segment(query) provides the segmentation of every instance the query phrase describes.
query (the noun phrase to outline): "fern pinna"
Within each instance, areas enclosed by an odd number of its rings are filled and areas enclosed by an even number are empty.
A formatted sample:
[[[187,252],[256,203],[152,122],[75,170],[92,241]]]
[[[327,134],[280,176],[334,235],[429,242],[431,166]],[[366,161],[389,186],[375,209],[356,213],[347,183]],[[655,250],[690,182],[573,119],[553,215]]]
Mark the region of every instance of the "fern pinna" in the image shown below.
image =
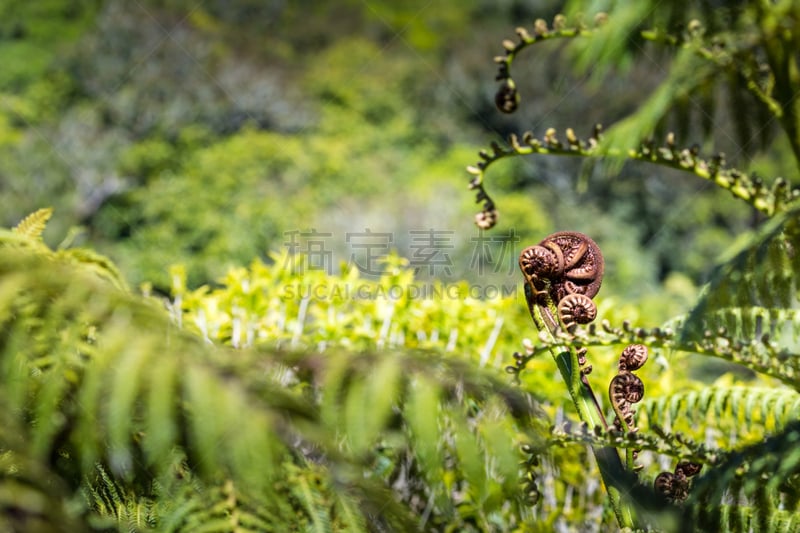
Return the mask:
[[[503,113],[515,113],[523,101],[518,81],[512,77],[512,65],[533,45],[558,39],[587,40],[575,57],[593,57],[601,68],[609,68],[612,58],[600,57],[610,44],[619,45],[631,35],[677,51],[666,81],[637,111],[608,128],[589,126],[590,134],[582,139],[576,129],[546,129],[540,138],[531,132],[509,135],[505,145],[494,141],[467,170],[478,203],[483,204],[475,224],[487,230],[502,220],[502,211],[486,191],[486,175],[501,159],[529,155],[561,155],[610,161],[609,170],[618,170],[623,162],[644,162],[681,171],[712,183],[752,207],[759,225],[714,270],[693,309],[666,324],[653,327],[591,323],[598,314],[584,280],[567,275],[570,247],[557,242],[559,233],[523,251],[520,259],[531,315],[540,333],[538,343],[517,354],[508,371],[518,377],[543,353],[552,353],[574,401],[581,430],[555,428],[551,442],[582,442],[593,447],[612,508],[622,528],[676,530],[788,531],[798,528],[798,399],[797,304],[800,270],[798,224],[800,190],[780,176],[770,182],[727,166],[724,154],[702,157],[700,144],[682,147],[672,131],[659,143],[650,137],[687,95],[700,97],[716,76],[733,72],[739,85],[727,88],[730,92],[746,91],[768,126],[778,124],[798,157],[800,118],[793,96],[800,87],[793,64],[779,59],[800,37],[793,29],[780,38],[761,16],[787,21],[798,15],[797,7],[753,5],[727,15],[737,22],[738,40],[724,29],[707,27],[697,20],[688,20],[684,30],[674,35],[660,28],[641,30],[641,22],[658,22],[657,17],[647,18],[648,2],[620,2],[608,13],[598,13],[591,24],[584,18],[559,15],[550,23],[539,18],[531,29],[517,28],[517,39],[503,41],[504,54],[494,58],[498,65],[496,105]],[[646,387],[621,360],[635,346],[663,353],[688,352],[721,359],[765,376],[770,387],[723,383],[686,390],[678,385],[661,396],[645,395],[637,417],[630,405],[641,400]],[[588,356],[592,348],[623,347],[619,372],[610,385],[615,424],[609,423],[590,383]],[[584,326],[557,311],[568,298],[585,301]],[[635,461],[640,449],[674,459],[651,461],[647,469]],[[748,121],[752,116],[737,111],[737,118]],[[623,459],[614,451],[623,447],[628,451]],[[568,290],[556,289],[567,280]]]

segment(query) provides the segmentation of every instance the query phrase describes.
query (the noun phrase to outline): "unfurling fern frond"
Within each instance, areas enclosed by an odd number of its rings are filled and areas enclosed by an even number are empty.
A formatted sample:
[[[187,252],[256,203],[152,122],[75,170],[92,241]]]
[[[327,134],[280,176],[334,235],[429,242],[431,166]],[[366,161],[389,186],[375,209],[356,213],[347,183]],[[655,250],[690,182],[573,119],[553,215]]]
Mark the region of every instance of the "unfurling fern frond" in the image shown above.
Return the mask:
[[[728,29],[710,32],[699,20],[685,20],[685,30],[674,36],[662,28],[642,32],[642,24],[649,24],[656,9],[647,1],[616,2],[610,14],[597,13],[593,24],[586,24],[577,12],[569,17],[556,15],[551,29],[543,19],[536,20],[532,31],[517,27],[517,40],[503,40],[504,54],[493,58],[498,65],[496,80],[501,82],[494,101],[501,112],[512,113],[518,108],[521,96],[510,69],[520,53],[535,44],[550,40],[567,38],[578,41],[576,63],[581,70],[606,73],[611,62],[627,55],[623,51],[634,41],[645,40],[665,46],[676,53],[669,67],[669,75],[633,113],[611,125],[601,139],[597,126],[593,135],[583,142],[568,128],[565,142],[559,141],[551,128],[540,141],[530,132],[523,134],[521,143],[514,135],[509,140],[507,149],[494,142],[491,151],[480,152],[482,160],[467,169],[473,175],[470,184],[483,208],[475,220],[482,229],[491,229],[498,217],[498,210],[483,184],[484,173],[492,162],[505,156],[535,153],[579,156],[585,158],[609,158],[618,165],[627,160],[643,160],[679,169],[715,183],[769,216],[781,211],[785,203],[797,197],[785,179],[779,178],[766,188],[759,178],[748,176],[734,169],[724,169],[723,154],[704,160],[698,157],[699,144],[680,150],[675,148],[674,133],[669,133],[666,147],[653,149],[653,138],[676,110],[683,110],[685,116],[678,116],[679,129],[688,130],[688,106],[681,103],[697,100],[712,103],[720,85],[729,93],[734,111],[731,115],[739,137],[739,152],[746,155],[753,150],[753,139],[761,139],[762,145],[771,137],[774,123],[782,123],[796,154],[800,153],[796,133],[792,64],[782,59],[791,53],[792,45],[773,38],[771,30],[752,22],[766,15],[760,13],[742,18],[741,37],[733,40]],[[704,137],[711,138],[714,110],[705,110],[703,119]],[[686,10],[676,10],[680,18],[686,16]]]
[[[609,136],[627,143],[626,134],[642,140],[669,113],[677,109],[680,113],[686,100],[702,101],[709,107],[703,120],[708,135],[713,111],[711,94],[720,86],[727,90],[735,110],[733,117],[741,151],[748,152],[755,137],[769,138],[771,120],[788,118],[792,109],[782,94],[786,89],[779,78],[788,74],[786,63],[781,61],[781,47],[772,42],[768,31],[756,24],[743,24],[738,38],[731,37],[729,15],[716,20],[707,13],[706,21],[700,22],[689,5],[656,8],[651,1],[618,1],[608,7],[611,13],[597,12],[590,23],[585,20],[586,6],[580,2],[574,2],[567,16],[557,14],[550,28],[544,19],[537,19],[532,29],[516,28],[518,41],[503,40],[504,55],[494,57],[499,69],[496,78],[502,84],[496,95],[496,105],[501,112],[511,113],[517,109],[520,99],[511,71],[512,64],[520,53],[532,45],[555,39],[568,39],[575,41],[572,50],[575,67],[582,71],[588,71],[597,79],[607,74],[612,66],[623,66],[630,58],[629,50],[643,51],[642,41],[648,41],[676,53],[677,57],[672,63],[668,77],[645,103]],[[657,14],[663,15],[662,9],[673,10],[668,26]],[[689,117],[684,114],[679,118],[688,125]],[[609,145],[622,146],[617,141]],[[765,16],[760,12],[754,19]]]
[[[493,212],[492,218],[479,217],[475,220],[484,230],[492,227],[497,216],[495,204],[486,191],[484,184],[485,174],[492,164],[503,158],[537,154],[574,156],[584,158],[598,158],[603,157],[642,161],[683,171],[709,181],[768,216],[773,216],[797,208],[794,202],[800,194],[797,189],[792,189],[784,178],[777,178],[770,184],[766,184],[759,178],[726,166],[724,156],[720,154],[707,158],[700,157],[698,146],[680,148],[673,133],[668,133],[663,144],[658,146],[654,140],[630,141],[643,132],[625,132],[622,136],[628,142],[624,146],[608,145],[601,125],[595,125],[591,134],[585,138],[579,137],[572,128],[566,128],[563,140],[555,129],[549,127],[541,138],[536,138],[532,132],[526,131],[520,139],[516,134],[510,134],[506,146],[493,142],[489,150],[481,150],[479,154],[480,160],[466,169],[472,176],[468,187],[476,192],[476,203],[484,203],[484,213]],[[626,128],[621,123],[618,128]]]

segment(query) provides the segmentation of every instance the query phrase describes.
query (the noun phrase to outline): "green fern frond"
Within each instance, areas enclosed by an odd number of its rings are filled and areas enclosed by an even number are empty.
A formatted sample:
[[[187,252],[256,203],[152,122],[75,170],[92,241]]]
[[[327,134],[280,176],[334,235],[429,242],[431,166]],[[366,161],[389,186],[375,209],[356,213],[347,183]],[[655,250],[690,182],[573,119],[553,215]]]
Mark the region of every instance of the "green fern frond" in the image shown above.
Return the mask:
[[[708,520],[709,523],[713,523],[718,531],[742,532],[755,531],[766,533],[780,533],[800,530],[800,513],[792,510],[784,510],[774,509],[766,516],[761,516],[757,508],[750,506],[744,506],[722,505],[718,511],[717,520]],[[765,522],[765,527],[759,527]]]
[[[47,222],[51,217],[53,212],[53,208],[42,208],[30,214],[17,224],[12,230],[16,233],[28,238],[33,239],[41,240],[41,236],[46,227]]]
[[[340,428],[340,449],[345,453],[375,458],[376,442],[380,449],[377,459],[389,465],[384,478],[389,479],[404,478],[413,470],[423,482],[407,480],[401,484],[408,487],[403,501],[431,500],[436,506],[439,521],[458,519],[452,499],[453,484],[463,484],[465,492],[479,507],[489,493],[502,494],[517,506],[519,457],[515,444],[523,433],[533,438],[546,432],[547,420],[530,398],[491,375],[482,372],[464,361],[443,359],[434,353],[396,352],[375,364],[373,355],[326,351],[323,362],[305,356],[290,363],[303,375],[308,372],[319,377],[309,379],[322,384],[321,418],[334,428]],[[481,417],[474,417],[473,411],[483,412]]]
[[[649,348],[694,353],[721,359],[742,365],[752,370],[775,378],[797,389],[800,385],[800,361],[796,347],[800,315],[794,310],[751,307],[747,309],[725,309],[713,311],[712,316],[724,318],[727,326],[731,327],[730,331],[724,326],[714,329],[703,329],[684,338],[686,316],[675,319],[663,326],[652,328],[632,327],[627,321],[620,327],[616,327],[605,321],[598,327],[576,330],[575,336],[583,347],[608,346],[624,346],[634,343],[644,344]],[[551,349],[570,346],[574,339],[564,336],[551,339],[540,338],[526,354],[519,354],[514,365],[510,365],[505,369],[513,375],[523,371],[530,362]],[[751,338],[744,337],[749,330],[754,334]]]
[[[704,135],[710,135],[713,124],[713,95],[723,89],[731,98],[732,118],[742,152],[750,151],[754,138],[762,138],[762,148],[771,136],[770,124],[775,119],[784,122],[784,127],[792,137],[792,104],[787,103],[786,86],[781,79],[790,70],[782,59],[785,45],[779,44],[768,24],[759,23],[766,14],[758,7],[743,8],[715,6],[714,15],[709,11],[691,14],[695,6],[687,2],[674,2],[671,8],[648,1],[617,0],[607,6],[606,23],[585,40],[574,43],[576,62],[582,70],[605,75],[612,67],[623,68],[630,63],[630,56],[646,48],[639,41],[648,41],[659,48],[673,51],[676,57],[669,66],[669,74],[650,98],[624,121],[625,125],[608,135],[609,146],[625,147],[627,133],[639,139],[686,101],[703,101],[707,117],[703,119]],[[575,1],[570,12],[585,11],[585,5]],[[678,120],[688,127],[689,115],[679,115]],[[735,24],[736,32],[730,30]]]
[[[22,250],[34,251],[56,261],[79,264],[115,285],[121,290],[128,290],[127,284],[122,274],[113,262],[108,258],[92,250],[84,248],[60,249],[56,251],[51,250],[42,240],[41,235],[53,211],[50,207],[36,211],[29,215],[16,226],[10,230],[0,229],[0,245]]]
[[[270,513],[272,505],[260,505],[238,489],[233,481],[227,480],[219,486],[213,488],[207,493],[208,504],[202,508],[200,512],[188,517],[181,530],[211,533],[216,532],[239,531],[244,532],[267,531],[281,525],[288,517],[284,516],[282,520],[276,520],[277,516]]]
[[[38,239],[33,239],[14,231],[3,228],[0,228],[0,246],[15,249],[24,250],[29,252],[34,251],[38,253],[51,254],[51,251],[44,242]]]
[[[676,101],[681,97],[694,92],[707,85],[709,80],[716,74],[716,70],[709,64],[697,58],[696,54],[689,50],[682,49],[678,52],[671,65],[669,78],[663,83],[638,107],[637,111],[609,127],[598,148],[600,154],[609,155],[620,153],[624,154],[630,151],[632,142],[652,138],[657,127],[674,108]],[[622,165],[619,161],[616,171]]]
[[[786,307],[765,307],[758,305],[748,305],[736,307],[726,307],[715,309],[706,314],[704,323],[707,328],[704,332],[703,336],[716,335],[734,342],[744,339],[754,339],[766,343],[773,343],[777,346],[794,346],[798,338],[800,319],[800,309],[789,308],[793,304],[789,300]],[[771,298],[778,292],[769,287],[764,287],[760,292],[761,300]],[[680,332],[685,333],[685,329]]]
[[[739,431],[744,432],[757,425],[772,431],[783,427],[790,422],[800,418],[800,394],[793,390],[784,388],[764,388],[739,386],[725,387],[715,386],[693,391],[677,391],[667,396],[646,398],[641,404],[640,413],[646,413],[649,424],[670,427],[679,422],[692,425],[699,424],[705,426],[709,420],[714,420],[714,427],[720,428],[721,423],[736,426]]]
[[[156,530],[162,532],[187,533],[199,531],[224,533],[233,531],[250,532],[290,530],[303,530],[309,523],[299,504],[294,501],[294,507],[288,496],[291,487],[282,485],[275,489],[283,496],[269,500],[263,499],[240,488],[230,479],[220,481],[211,485],[207,485],[192,477],[191,472],[185,472],[178,478],[173,479],[168,486],[161,487],[154,493],[155,513],[158,518]]]
[[[0,332],[7,339],[2,354],[2,390],[10,411],[37,421],[25,430],[35,459],[46,462],[53,452],[70,455],[72,464],[89,473],[97,462],[106,463],[115,478],[130,480],[145,473],[144,468],[167,469],[176,446],[186,450],[192,462],[204,476],[211,477],[230,471],[241,484],[259,493],[270,494],[277,461],[285,455],[287,435],[280,431],[278,409],[252,400],[243,385],[223,380],[202,352],[208,353],[202,342],[176,331],[166,314],[110,289],[65,266],[58,268],[35,257],[10,259],[5,253],[0,260],[3,319]],[[160,376],[165,367],[173,369],[166,377]],[[141,328],[138,335],[131,335],[132,328]],[[153,384],[165,386],[162,390],[153,390]]]
[[[121,290],[128,291],[128,286],[122,274],[114,263],[110,259],[87,248],[70,248],[56,251],[54,255],[56,259],[75,263],[83,266],[110,282]]]
[[[727,460],[707,470],[695,482],[686,507],[684,528],[700,527],[710,530],[725,530],[721,527],[726,521],[734,520],[738,523],[748,522],[753,529],[760,531],[772,531],[772,527],[782,523],[786,516],[777,504],[784,499],[789,480],[797,478],[800,473],[800,422],[794,420],[779,433],[766,439],[760,443],[743,448],[729,454]],[[722,507],[728,495],[754,509],[742,511],[739,504]],[[795,496],[793,504],[796,508],[797,500]]]
[[[129,487],[125,487],[111,476],[102,465],[98,463],[94,478],[90,479],[84,490],[85,496],[91,510],[99,516],[99,521],[115,525],[121,531],[141,531],[154,528],[158,523],[158,514],[154,497],[150,495],[138,495]]]
[[[53,472],[28,457],[25,448],[9,449],[6,437],[10,437],[13,442],[19,434],[9,435],[15,428],[4,424],[0,440],[0,507],[0,530],[11,532],[36,531],[60,533],[68,533],[76,531],[85,531],[89,529],[89,522],[79,506],[72,505],[69,486]],[[12,446],[22,444],[16,441]]]
[[[352,353],[330,350],[323,353],[281,352],[274,349],[236,350],[216,347],[177,328],[167,312],[109,285],[79,265],[52,261],[40,255],[0,248],[0,395],[34,460],[49,465],[55,456],[64,475],[95,473],[99,463],[108,475],[105,511],[116,518],[164,512],[159,506],[147,507],[152,489],[135,489],[172,475],[176,451],[186,455],[186,464],[202,483],[215,484],[228,479],[238,491],[261,501],[282,501],[276,489],[286,482],[286,462],[298,464],[307,477],[318,460],[329,488],[322,491],[309,479],[297,480],[291,513],[301,513],[312,527],[326,529],[329,522],[346,520],[356,530],[374,514],[406,530],[408,507],[433,495],[440,504],[430,522],[443,523],[454,517],[453,485],[430,476],[398,503],[389,487],[391,477],[417,463],[443,460],[445,477],[456,482],[479,510],[498,503],[490,494],[518,504],[518,454],[514,443],[527,433],[531,439],[548,424],[530,397],[470,363],[425,352]],[[380,455],[388,465],[380,474],[371,465]],[[417,452],[417,440],[422,434],[432,445]],[[220,519],[209,522],[220,524],[232,518],[220,509]]]
[[[659,28],[642,32],[642,37],[651,41],[690,49],[698,56],[719,68],[719,73],[727,72],[740,78],[742,87],[749,92],[775,117],[780,117],[784,114],[780,103],[771,94],[774,81],[763,72],[764,64],[759,64],[753,50],[753,41],[747,42],[743,38],[738,41],[730,39],[730,35],[725,33],[708,35],[700,22],[696,20],[690,23],[686,32],[680,35],[670,34]]]
[[[796,229],[800,208],[795,206],[766,223],[762,229],[730,258],[715,270],[699,301],[680,326],[678,337],[682,344],[700,343],[711,337],[717,337],[741,344],[755,339],[763,341],[769,358],[774,359],[776,364],[783,362],[778,354],[769,353],[785,349],[795,353],[799,332],[796,308],[800,283],[800,233]],[[791,365],[793,360],[784,361]]]

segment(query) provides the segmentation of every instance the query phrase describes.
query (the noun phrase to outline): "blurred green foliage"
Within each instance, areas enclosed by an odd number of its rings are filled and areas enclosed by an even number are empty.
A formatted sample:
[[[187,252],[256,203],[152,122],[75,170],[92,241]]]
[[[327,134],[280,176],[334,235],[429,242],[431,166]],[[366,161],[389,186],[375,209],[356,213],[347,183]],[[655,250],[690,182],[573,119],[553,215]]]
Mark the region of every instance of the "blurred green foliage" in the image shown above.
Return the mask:
[[[607,275],[600,298],[598,323],[627,324],[626,335],[651,338],[637,328],[663,324],[692,308],[703,280],[721,278],[712,265],[751,242],[762,217],[699,179],[633,161],[620,167],[547,157],[503,162],[492,180],[501,209],[499,231],[515,238],[505,256],[476,257],[483,235],[471,223],[472,205],[461,169],[487,139],[502,139],[511,131],[617,120],[637,110],[666,77],[670,61],[636,39],[618,47],[620,26],[630,29],[650,4],[639,3],[618,26],[599,36],[607,45],[577,51],[559,43],[544,43],[537,59],[515,71],[529,108],[513,117],[494,114],[491,51],[514,24],[558,13],[564,2],[380,2],[124,0],[0,0],[0,208],[7,226],[44,205],[60,214],[43,234],[52,251],[38,240],[44,225],[32,224],[36,251],[57,266],[59,276],[37,283],[48,264],[5,258],[4,317],[10,320],[10,376],[32,392],[15,396],[13,414],[63,424],[71,440],[54,464],[45,464],[72,485],[45,494],[62,503],[79,488],[104,527],[228,527],[234,517],[317,529],[364,528],[376,501],[393,502],[434,529],[511,530],[598,529],[612,523],[596,468],[574,428],[562,378],[547,357],[533,357],[519,376],[522,389],[531,392],[542,417],[526,426],[508,412],[507,364],[533,331],[515,265],[518,250],[566,227],[592,235],[604,252]],[[790,424],[799,404],[794,391],[751,373],[761,363],[747,360],[732,373],[731,357],[703,350],[709,336],[742,333],[736,327],[701,331],[689,347],[657,339],[651,362],[639,373],[648,386],[643,433],[666,421],[689,440],[725,450],[755,443]],[[703,112],[693,99],[678,100],[674,117],[653,127],[657,136],[674,127],[690,144],[697,137],[705,150],[728,150],[734,163],[771,177],[796,172],[791,147],[776,139],[772,153],[747,159],[772,136],[770,127],[753,133],[738,117],[737,92],[726,92],[734,107]],[[238,411],[272,422],[273,409],[329,454],[334,467],[308,459],[319,451],[305,444],[285,455],[265,443],[264,468],[281,467],[274,489],[284,498],[247,499],[253,450],[218,451],[215,440],[229,437]],[[180,471],[178,487],[153,484],[144,489],[119,474],[130,453],[162,454],[176,443],[210,463],[232,461],[232,479],[208,481],[201,472]],[[140,392],[158,389],[150,382],[181,389],[181,402],[160,404],[151,415],[168,417],[177,408],[206,413],[207,434],[197,425],[179,435],[144,425],[125,409]],[[113,408],[99,410],[111,437],[92,431],[91,411],[74,432],[58,408],[74,409],[67,384],[114,398]],[[358,272],[346,234],[367,231],[392,233],[393,241],[380,255],[380,276]],[[415,270],[412,231],[437,231],[447,234],[448,268]],[[537,472],[548,492],[535,508],[520,489],[518,445],[531,440],[549,452],[521,475]],[[330,264],[311,271],[304,256],[286,253],[291,235],[312,230],[329,234]],[[74,273],[61,264],[82,266],[124,288],[123,275],[157,299],[122,296],[75,275],[76,297],[66,290]],[[622,340],[592,345],[593,383],[609,383]],[[0,434],[0,482],[28,460],[26,445]],[[195,334],[172,343],[170,322],[162,315],[141,320],[125,314],[165,303],[174,321]],[[115,317],[110,345],[94,346],[95,334],[74,307],[98,322]],[[66,457],[74,451],[109,462],[114,473],[88,462],[79,473]],[[655,13],[666,25],[684,24],[683,1]],[[46,425],[27,428],[42,450],[56,431]],[[766,271],[759,241],[738,256]],[[48,341],[75,366],[52,371]],[[645,456],[644,479],[663,469],[663,457]],[[46,309],[49,322],[36,331],[36,343],[22,343]],[[714,103],[711,82],[699,85],[701,105]],[[719,367],[700,363],[691,350],[721,357]],[[751,270],[740,277],[762,288],[770,279]],[[709,29],[726,27],[708,1]],[[185,376],[180,369],[182,349],[194,356]],[[745,323],[740,308],[716,318]],[[261,445],[267,433],[257,426],[247,436]],[[111,256],[120,269],[103,256],[72,244],[89,245]],[[5,246],[19,246],[18,236],[4,231]],[[461,364],[486,373],[454,374]],[[67,291],[59,306],[50,311],[53,295]],[[147,406],[168,396],[148,391]],[[88,293],[100,303],[80,309]],[[38,296],[17,299],[21,286]],[[32,358],[14,367],[18,354]]]
[[[70,225],[79,242],[90,242],[119,262],[133,284],[148,280],[167,290],[166,268],[175,261],[184,264],[193,286],[213,280],[231,267],[284,248],[287,232],[331,227],[341,238],[346,231],[394,231],[403,249],[409,231],[427,228],[456,232],[453,280],[474,275],[469,267],[474,233],[465,215],[471,211],[457,167],[483,137],[520,128],[532,115],[498,121],[486,108],[491,87],[485,59],[499,32],[534,10],[519,3],[468,2],[455,9],[446,4],[346,2],[342,4],[265,2],[207,3],[200,6],[184,1],[39,3],[5,2],[0,39],[9,82],[0,83],[0,148],[3,158],[1,206],[7,224],[45,204],[65,215],[48,230],[63,236]],[[684,179],[632,166],[616,178],[563,162],[534,161],[506,166],[501,184],[505,198],[504,223],[527,243],[559,226],[592,231],[622,275],[617,286],[609,285],[608,292],[634,291],[632,297],[654,293],[672,273],[683,273],[697,284],[729,237],[750,223],[747,214]],[[636,96],[618,86],[602,112],[584,107],[602,88],[581,85],[562,64],[568,55],[555,45],[531,71],[536,113],[557,113],[558,121],[569,123],[579,116],[613,116],[635,106]],[[649,62],[634,63],[634,75],[646,80],[654,76]],[[557,13],[558,2],[536,7],[537,16]],[[576,82],[567,102],[560,95],[563,87]],[[575,217],[554,205],[575,204]],[[341,261],[349,255],[341,244],[334,252]],[[687,253],[671,253],[678,241]]]

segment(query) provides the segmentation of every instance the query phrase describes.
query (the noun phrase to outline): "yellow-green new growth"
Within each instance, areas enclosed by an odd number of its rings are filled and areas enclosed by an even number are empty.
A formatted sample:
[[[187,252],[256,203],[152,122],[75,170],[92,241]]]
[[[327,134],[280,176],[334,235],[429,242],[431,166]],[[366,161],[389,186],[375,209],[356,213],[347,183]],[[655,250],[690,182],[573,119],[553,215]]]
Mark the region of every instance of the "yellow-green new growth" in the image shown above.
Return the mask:
[[[42,240],[42,234],[46,227],[48,221],[51,217],[53,212],[52,207],[42,208],[28,215],[11,230],[20,235],[28,238]]]

